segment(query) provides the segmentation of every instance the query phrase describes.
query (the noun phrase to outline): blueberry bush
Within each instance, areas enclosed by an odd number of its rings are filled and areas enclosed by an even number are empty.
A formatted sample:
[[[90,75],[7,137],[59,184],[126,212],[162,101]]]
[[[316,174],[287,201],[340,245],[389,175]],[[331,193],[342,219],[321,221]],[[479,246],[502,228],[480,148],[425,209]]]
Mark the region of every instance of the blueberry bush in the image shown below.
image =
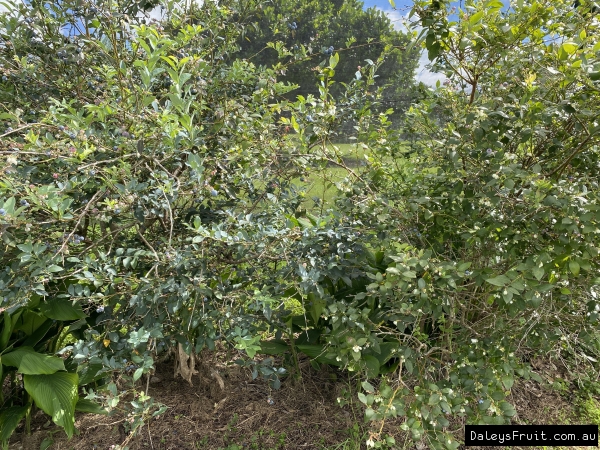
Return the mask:
[[[363,188],[360,202],[354,194],[346,205],[374,236],[372,243],[383,253],[381,265],[364,291],[354,296],[354,315],[346,315],[348,324],[363,312],[371,312],[369,330],[337,324],[337,328],[358,343],[354,351],[372,348],[384,341],[393,341],[399,368],[379,384],[364,382],[361,397],[374,428],[368,446],[379,447],[387,444],[381,432],[386,419],[404,415],[403,429],[432,448],[458,448],[460,435],[452,431],[460,423],[501,424],[509,422],[516,412],[508,397],[517,376],[542,381],[527,363],[539,355],[566,361],[576,381],[597,380],[600,351],[599,317],[600,251],[598,86],[598,22],[584,3],[575,10],[569,1],[516,1],[506,9],[501,1],[468,1],[460,9],[439,1],[415,1],[411,14],[419,38],[435,68],[448,78],[408,112],[404,132],[418,136],[411,164],[402,166],[394,133],[380,133],[370,139],[381,143],[380,169],[370,180],[374,193]],[[333,335],[333,344],[343,348],[347,343]],[[333,321],[342,311],[327,308]]]
[[[195,3],[163,2],[164,19],[157,23],[144,13],[148,2],[36,2],[20,6],[8,5],[0,17],[0,101],[2,176],[0,183],[0,219],[2,237],[0,283],[1,314],[0,381],[11,386],[8,397],[0,399],[1,439],[4,445],[23,417],[29,422],[33,408],[40,408],[71,436],[74,432],[74,411],[109,412],[128,409],[130,432],[162,409],[134,384],[127,390],[111,381],[120,374],[135,382],[152,373],[156,359],[171,352],[175,357],[175,372],[192,384],[197,354],[221,341],[244,352],[251,358],[266,345],[259,342],[266,332],[293,337],[291,314],[304,309],[302,294],[319,281],[315,271],[308,273],[294,256],[308,251],[316,219],[309,219],[300,205],[306,194],[291,181],[316,166],[329,163],[322,151],[346,116],[370,121],[368,110],[377,62],[368,64],[344,90],[345,105],[336,109],[328,90],[340,55],[332,54],[320,67],[321,98],[310,96],[291,103],[284,96],[297,86],[278,81],[278,71],[236,56],[245,21],[261,2],[235,1]],[[258,364],[243,361],[277,388],[286,370],[268,363]],[[281,129],[289,126],[298,132],[300,140],[289,139]]]
[[[381,102],[385,86],[375,85],[377,71],[385,66],[386,54],[372,56],[338,89],[335,84],[343,55],[334,48],[300,49],[301,59],[315,57],[316,94],[293,96],[295,86],[281,81],[281,66],[258,65],[239,54],[239,42],[262,2],[228,0],[219,2],[163,2],[163,19],[157,23],[144,13],[147,2],[57,2],[11,7],[0,16],[1,138],[0,222],[2,229],[0,288],[0,379],[12,388],[0,405],[3,443],[34,407],[42,409],[70,435],[74,429],[74,410],[110,412],[129,408],[131,432],[161,410],[135,382],[152,374],[157,359],[172,353],[176,373],[192,384],[198,354],[221,343],[248,356],[237,361],[277,388],[289,370],[298,375],[298,354],[309,355],[315,367],[326,363],[356,374],[371,433],[366,445],[378,448],[396,445],[383,431],[387,420],[398,416],[408,436],[433,448],[459,448],[461,423],[506,423],[517,414],[508,397],[518,376],[541,381],[528,362],[540,354],[568,361],[574,374],[597,380],[599,352],[598,189],[598,23],[583,3],[577,10],[565,1],[519,1],[506,10],[499,1],[468,2],[458,11],[440,1],[418,0],[414,5],[415,45],[423,44],[435,68],[446,73],[447,83],[429,91],[407,113],[405,126],[396,130]],[[338,194],[333,205],[314,197],[314,209],[305,210],[306,192],[298,179],[331,166],[343,167],[349,176],[336,184]],[[354,122],[350,137],[367,152],[364,165],[350,168],[335,145],[346,122]],[[295,54],[282,42],[269,43],[288,64]],[[286,368],[256,354],[285,355]],[[112,380],[128,375],[134,383],[125,391]],[[414,134],[410,159],[402,139]],[[49,401],[49,388],[61,394]]]

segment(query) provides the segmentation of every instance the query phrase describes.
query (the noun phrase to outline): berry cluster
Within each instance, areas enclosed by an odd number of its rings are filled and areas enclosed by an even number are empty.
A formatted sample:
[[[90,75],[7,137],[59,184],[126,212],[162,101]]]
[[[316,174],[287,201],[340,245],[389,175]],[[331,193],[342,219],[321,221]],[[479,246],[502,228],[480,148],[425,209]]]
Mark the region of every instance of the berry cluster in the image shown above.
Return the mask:
[[[85,238],[84,237],[77,234],[75,234],[69,238],[69,237],[67,233],[63,234],[63,240],[67,240],[68,239],[76,245],[78,245],[83,242],[84,242]]]

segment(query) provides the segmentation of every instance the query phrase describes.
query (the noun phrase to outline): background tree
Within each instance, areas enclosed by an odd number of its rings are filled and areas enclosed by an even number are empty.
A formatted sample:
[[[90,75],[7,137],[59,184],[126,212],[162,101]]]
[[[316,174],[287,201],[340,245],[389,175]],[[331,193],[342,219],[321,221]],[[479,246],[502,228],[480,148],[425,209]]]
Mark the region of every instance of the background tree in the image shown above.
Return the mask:
[[[347,83],[354,79],[359,66],[365,66],[365,60],[376,60],[385,50],[385,63],[378,69],[376,86],[387,86],[382,98],[384,106],[392,107],[400,113],[406,109],[413,98],[414,75],[418,62],[419,53],[416,48],[407,50],[410,39],[407,34],[394,30],[389,18],[381,11],[371,8],[364,10],[364,3],[358,0],[317,1],[311,0],[296,2],[284,0],[277,0],[262,4],[253,27],[247,30],[240,42],[241,49],[239,56],[249,58],[258,65],[274,66],[280,61],[278,52],[273,49],[264,49],[269,42],[280,41],[289,52],[281,61],[285,66],[283,80],[300,86],[288,95],[292,99],[299,95],[318,95],[318,90],[313,81],[312,69],[331,55],[333,51],[340,53],[340,61],[336,68],[336,83]],[[337,85],[331,89],[334,94],[342,91]]]

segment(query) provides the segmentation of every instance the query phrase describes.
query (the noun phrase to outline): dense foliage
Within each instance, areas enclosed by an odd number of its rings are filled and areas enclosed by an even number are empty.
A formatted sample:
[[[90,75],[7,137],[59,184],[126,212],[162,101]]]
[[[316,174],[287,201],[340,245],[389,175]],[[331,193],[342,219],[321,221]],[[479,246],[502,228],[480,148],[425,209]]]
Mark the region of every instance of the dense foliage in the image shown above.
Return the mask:
[[[382,161],[379,193],[370,205],[371,227],[378,229],[387,272],[374,276],[366,298],[378,303],[378,336],[397,336],[403,369],[391,387],[385,383],[377,389],[365,385],[368,416],[381,425],[386,417],[406,415],[404,426],[416,440],[426,435],[432,447],[458,447],[448,428],[450,415],[472,423],[503,424],[516,413],[507,398],[516,376],[540,378],[528,370],[527,361],[539,354],[568,361],[580,384],[597,383],[600,351],[599,316],[599,196],[598,51],[598,19],[583,8],[574,11],[569,1],[517,1],[505,10],[501,1],[467,2],[462,10],[452,11],[441,2],[417,1],[412,11],[430,58],[449,80],[408,113],[406,130],[418,134],[420,145],[410,171],[400,170],[393,143],[389,143],[389,159]],[[359,217],[367,224],[368,214]]]
[[[274,70],[233,56],[244,28],[244,16],[257,6],[253,1],[181,6],[176,2],[167,3],[165,24],[148,24],[144,16],[128,16],[118,1],[82,6],[78,3],[49,3],[13,8],[1,16],[1,102],[3,175],[0,185],[2,327],[0,381],[10,379],[10,395],[2,401],[2,442],[8,438],[24,415],[29,419],[34,403],[72,435],[75,409],[98,411],[92,400],[101,401],[111,409],[119,406],[119,399],[134,394],[135,430],[152,411],[150,398],[136,391],[118,391],[114,383],[105,384],[113,373],[131,374],[134,381],[152,370],[156,356],[175,348],[177,372],[191,383],[196,353],[222,339],[253,356],[263,331],[288,332],[283,318],[302,306],[283,294],[300,282],[301,254],[315,251],[303,227],[313,227],[300,208],[304,193],[290,181],[325,160],[311,149],[329,139],[332,129],[346,117],[368,118],[368,86],[372,86],[376,63],[365,65],[343,95],[351,107],[334,109],[326,91],[340,56],[332,54],[320,70],[324,93],[320,99],[309,96],[291,104],[282,97],[295,87],[278,81]],[[284,369],[261,364],[260,372],[276,386]],[[284,125],[301,131],[301,144],[282,133]]]
[[[138,387],[124,392],[111,382],[112,374],[130,374],[134,381],[152,372],[157,356],[174,352],[177,373],[192,383],[196,353],[219,342],[244,350],[249,358],[239,362],[277,387],[302,351],[314,360],[355,372],[363,382],[359,397],[373,426],[368,446],[394,445],[393,438],[381,434],[387,418],[399,416],[411,438],[433,448],[458,448],[460,437],[450,423],[506,423],[516,412],[507,399],[517,376],[540,379],[528,366],[529,358],[546,353],[573,362],[581,383],[597,383],[600,342],[598,331],[598,219],[598,20],[562,1],[518,2],[506,11],[498,1],[470,2],[454,14],[441,2],[417,1],[412,12],[430,57],[450,80],[409,109],[405,128],[396,130],[379,107],[384,90],[374,82],[387,63],[376,55],[349,76],[343,52],[329,51],[313,69],[319,91],[292,100],[295,86],[281,82],[282,66],[270,67],[237,56],[248,23],[260,15],[261,2],[231,0],[193,4],[166,3],[163,24],[125,14],[117,1],[86,6],[52,3],[12,9],[0,18],[3,43],[0,56],[3,177],[0,181],[1,261],[0,380],[10,379],[12,389],[0,406],[3,442],[36,405],[72,434],[74,410],[120,409],[133,394],[133,430],[157,410]],[[333,206],[316,199],[308,212],[301,180],[310,170],[343,166],[348,172]],[[356,124],[351,137],[368,151],[364,166],[349,167],[332,143],[340,126],[349,121]],[[415,133],[417,152],[408,160],[401,136]],[[288,356],[289,366],[273,367],[273,359],[255,358],[257,353]],[[275,42],[284,63],[289,62],[288,43]],[[76,31],[66,38],[61,30],[66,22]],[[337,90],[340,67],[346,85]]]
[[[297,89],[288,94],[288,98],[295,99],[297,95],[319,95],[318,87],[314,82],[314,67],[320,64],[335,52],[339,52],[340,60],[336,70],[336,83],[332,88],[332,93],[336,96],[343,92],[343,85],[352,81],[360,67],[365,66],[367,60],[376,60],[381,53],[385,51],[385,63],[377,71],[376,86],[386,87],[382,100],[384,108],[395,108],[393,119],[397,121],[415,98],[415,84],[414,73],[418,62],[419,52],[417,48],[408,49],[410,41],[406,33],[395,30],[388,16],[376,8],[364,9],[362,0],[341,0],[329,1],[307,0],[300,2],[278,0],[263,3],[252,18],[252,26],[247,28],[240,41],[241,50],[239,55],[250,58],[254,64],[278,67],[281,79],[299,85]]]

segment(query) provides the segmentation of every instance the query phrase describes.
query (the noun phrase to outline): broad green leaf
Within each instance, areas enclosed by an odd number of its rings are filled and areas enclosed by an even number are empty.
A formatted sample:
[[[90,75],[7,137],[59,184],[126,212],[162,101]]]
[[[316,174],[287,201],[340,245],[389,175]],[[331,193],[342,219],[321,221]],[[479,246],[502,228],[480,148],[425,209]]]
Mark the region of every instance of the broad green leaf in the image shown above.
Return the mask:
[[[11,215],[13,215],[14,211],[15,203],[15,199],[14,197],[10,197],[6,202],[5,201],[2,208],[6,210],[6,214]]]
[[[502,377],[502,382],[503,384],[507,390],[511,389],[514,383],[514,379],[513,376],[509,375],[506,375]]]
[[[441,398],[439,394],[438,393],[434,393],[432,394],[431,394],[428,401],[428,405],[433,406],[433,405],[437,405],[440,401]]]
[[[336,53],[330,57],[329,61],[329,65],[331,68],[335,68],[337,65],[339,61],[339,53]]]
[[[366,395],[360,392],[359,391],[358,396],[360,402],[366,405],[367,403],[367,399]]]
[[[46,335],[51,328],[55,325],[51,319],[47,319],[41,326],[37,328],[35,332],[30,335],[23,341],[22,341],[21,345],[27,347],[35,347]],[[55,336],[50,336],[51,338]]]
[[[381,366],[388,362],[398,348],[400,344],[392,342],[384,342],[379,345],[379,353],[376,352],[374,356],[377,358]]]
[[[39,306],[41,312],[48,318],[58,320],[65,321],[81,319],[87,317],[85,313],[83,312],[80,304],[78,303],[73,304],[69,299],[61,298],[54,298],[42,303]]]
[[[366,374],[368,378],[375,378],[379,376],[379,366],[380,368],[379,360],[375,356],[369,355],[362,355],[362,360],[365,361],[366,367]]]
[[[74,413],[78,398],[77,392],[78,380],[78,374],[62,372],[58,372],[48,375],[24,375],[24,385],[26,390],[33,399],[38,407],[51,416],[53,421],[58,425],[63,427],[68,437],[72,437],[74,430]]]
[[[48,437],[44,439],[40,445],[40,446],[39,450],[46,450],[51,447],[54,443],[53,439]]]
[[[79,385],[83,386],[99,379],[106,375],[105,373],[100,371],[104,368],[101,363],[90,363],[78,366],[77,372],[79,377]]]
[[[580,266],[578,262],[574,261],[570,261],[569,264],[569,268],[573,275],[578,276],[580,271]]]
[[[377,413],[371,408],[367,408],[365,411],[365,419],[369,421],[374,419],[377,415]],[[369,398],[368,401],[368,405],[372,404],[372,400],[371,402]]]
[[[312,306],[310,310],[311,317],[313,318],[315,324],[317,324],[322,313],[325,307],[327,302],[323,299],[316,299],[312,301]]]
[[[4,311],[2,325],[2,333],[0,333],[0,351],[4,350],[8,343],[11,334],[13,329],[13,322],[11,316],[8,311]]]
[[[289,350],[289,345],[283,340],[278,341],[272,340],[270,341],[262,341],[259,343],[261,348],[260,353],[271,355],[280,355],[284,353]]]
[[[52,374],[58,371],[65,371],[64,361],[60,358],[36,352],[32,347],[20,347],[13,351],[2,355],[2,364],[10,366],[17,367],[17,372],[25,374]]]
[[[18,425],[20,421],[24,418],[27,413],[29,406],[14,406],[4,409],[0,414],[0,443],[8,440]]]
[[[473,25],[478,22],[479,22],[483,15],[483,11],[480,11],[470,16],[469,21],[470,24]]]
[[[361,384],[361,385],[366,392],[370,393],[374,393],[375,391],[375,389],[372,384],[371,384],[367,381],[363,381]]]
[[[18,330],[22,331],[27,335],[31,335],[41,326],[45,323],[48,318],[47,316],[26,309],[23,313],[14,324],[14,330]]]
[[[566,42],[561,45],[561,49],[569,55],[570,55],[576,52],[578,47],[579,46],[575,43],[571,42]]]
[[[534,276],[538,281],[541,280],[544,275],[545,272],[543,268],[541,267],[534,267],[536,268],[532,269],[532,273]]]
[[[506,276],[504,275],[500,275],[495,277],[487,279],[485,281],[493,285],[498,286],[504,286],[510,283],[511,280]]]

